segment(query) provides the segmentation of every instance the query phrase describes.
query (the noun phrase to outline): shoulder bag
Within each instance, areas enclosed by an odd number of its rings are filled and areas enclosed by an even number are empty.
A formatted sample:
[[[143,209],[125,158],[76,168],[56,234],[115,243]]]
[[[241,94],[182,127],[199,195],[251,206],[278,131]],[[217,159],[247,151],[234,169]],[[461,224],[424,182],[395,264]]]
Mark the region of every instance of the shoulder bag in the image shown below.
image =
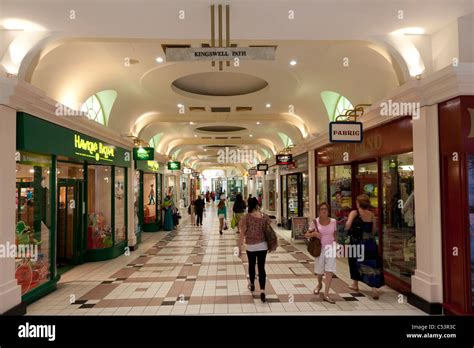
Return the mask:
[[[273,228],[272,228],[270,219],[264,215],[262,218],[266,219],[265,223],[264,221],[264,233],[268,246],[268,252],[272,252],[276,250],[278,246],[278,238]]]
[[[315,257],[319,257],[321,253],[321,243],[320,239],[316,237],[311,237],[307,246],[307,250],[310,254],[311,256]],[[314,231],[319,232],[319,230],[317,225],[317,221],[318,220],[314,219],[314,223],[316,230]]]

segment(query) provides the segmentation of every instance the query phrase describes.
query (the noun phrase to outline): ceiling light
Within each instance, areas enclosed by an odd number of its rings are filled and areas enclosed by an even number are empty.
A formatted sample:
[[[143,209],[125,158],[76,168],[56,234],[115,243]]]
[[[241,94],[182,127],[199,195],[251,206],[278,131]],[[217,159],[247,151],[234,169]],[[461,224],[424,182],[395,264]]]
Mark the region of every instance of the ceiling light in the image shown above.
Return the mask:
[[[295,66],[297,63],[297,61],[295,60],[291,60],[290,63],[291,66]]]
[[[192,125],[195,123],[191,121],[190,120],[189,124]]]
[[[165,60],[161,57],[157,57],[156,60],[158,63],[161,63]]]
[[[197,137],[196,133],[194,136],[195,137]]]
[[[423,28],[419,27],[409,27],[400,29],[397,30],[392,32],[391,34],[395,34],[412,35],[421,35],[425,34],[425,30]]]
[[[251,135],[250,133],[249,137],[253,137],[252,133]]]
[[[204,149],[204,152],[208,151],[206,150],[208,149]]]
[[[184,105],[180,103],[178,104],[177,105],[178,108],[183,108],[184,106]]]
[[[270,102],[269,104],[268,102],[265,106],[267,107],[265,108],[270,108],[271,106]]]
[[[260,125],[260,122],[258,121],[255,123],[258,125]]]

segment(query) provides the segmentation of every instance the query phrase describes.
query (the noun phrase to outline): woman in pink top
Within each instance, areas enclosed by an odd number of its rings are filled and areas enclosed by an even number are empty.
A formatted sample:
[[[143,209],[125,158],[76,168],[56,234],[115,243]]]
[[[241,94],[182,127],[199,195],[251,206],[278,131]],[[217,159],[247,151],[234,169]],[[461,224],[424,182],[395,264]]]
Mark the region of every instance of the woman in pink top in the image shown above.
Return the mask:
[[[325,276],[325,287],[324,294],[321,295],[324,300],[332,304],[336,303],[329,297],[329,291],[333,275],[336,271],[336,254],[334,251],[333,244],[335,240],[337,221],[334,219],[329,217],[329,208],[327,203],[321,203],[318,208],[319,214],[318,218],[313,220],[309,227],[309,228],[305,235],[306,238],[310,238],[315,237],[321,239],[321,252],[320,256],[315,258],[315,272],[318,278],[318,283],[317,287],[314,291],[315,294],[320,294],[322,287],[322,283],[323,273]]]

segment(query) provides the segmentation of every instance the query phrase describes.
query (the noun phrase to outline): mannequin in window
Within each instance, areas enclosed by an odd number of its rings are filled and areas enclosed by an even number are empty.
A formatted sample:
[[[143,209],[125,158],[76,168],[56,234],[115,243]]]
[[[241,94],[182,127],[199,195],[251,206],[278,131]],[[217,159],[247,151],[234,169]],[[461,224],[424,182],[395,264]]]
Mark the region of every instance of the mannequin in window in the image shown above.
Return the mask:
[[[154,188],[154,184],[151,184],[150,187],[150,191],[148,196],[149,198],[149,204],[147,205],[154,205],[155,203],[155,197]]]

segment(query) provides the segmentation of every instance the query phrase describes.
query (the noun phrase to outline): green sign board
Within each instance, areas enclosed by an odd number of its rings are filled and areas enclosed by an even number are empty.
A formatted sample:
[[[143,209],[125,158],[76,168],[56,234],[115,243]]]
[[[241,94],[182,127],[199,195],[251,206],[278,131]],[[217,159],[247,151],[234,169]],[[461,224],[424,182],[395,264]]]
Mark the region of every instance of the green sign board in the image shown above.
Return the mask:
[[[142,170],[148,172],[152,172],[157,173],[159,172],[160,164],[156,161],[137,161],[136,163],[136,167],[138,170]]]
[[[139,147],[133,149],[133,159],[137,161],[153,161],[154,159],[154,148],[150,147]]]
[[[171,161],[169,162],[168,163],[168,170],[180,170],[181,168],[181,163],[177,161]]]
[[[77,159],[91,163],[114,165],[125,167],[131,167],[131,152],[126,149],[108,144],[103,141],[27,114],[21,112],[17,114],[17,150],[50,155],[59,155]]]

